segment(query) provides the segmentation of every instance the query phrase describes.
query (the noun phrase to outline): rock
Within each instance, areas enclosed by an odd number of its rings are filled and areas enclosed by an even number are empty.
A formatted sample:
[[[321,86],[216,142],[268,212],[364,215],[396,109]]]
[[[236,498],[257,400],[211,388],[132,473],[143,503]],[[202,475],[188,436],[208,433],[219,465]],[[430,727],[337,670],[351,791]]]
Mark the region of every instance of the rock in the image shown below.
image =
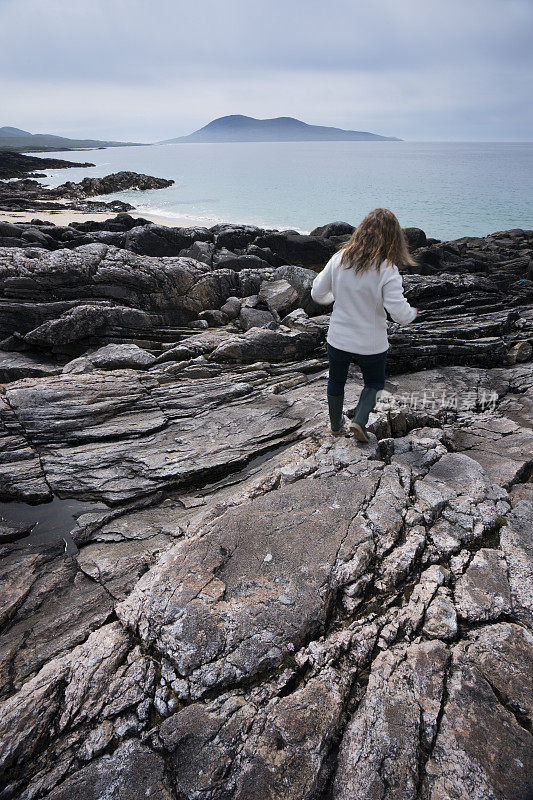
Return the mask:
[[[531,357],[533,350],[531,343],[525,341],[523,342],[519,342],[511,347],[505,358],[505,364],[512,365],[521,362],[528,361]]]
[[[241,300],[236,297],[229,297],[220,309],[228,318],[230,320],[236,319],[239,316],[241,308]]]
[[[166,777],[164,760],[151,749],[134,740],[125,742],[111,755],[105,755],[88,766],[83,768],[74,776],[65,781],[48,796],[53,800],[98,800],[107,794],[111,785],[121,800],[140,800],[153,794],[162,800],[172,800],[173,790]]]
[[[291,285],[288,281],[282,279],[275,281],[262,283],[259,293],[259,301],[267,305],[268,309],[272,312],[276,312],[280,315],[286,314],[294,308],[299,299],[297,291]]]
[[[49,359],[43,359],[22,353],[8,353],[0,350],[0,381],[6,383],[25,377],[37,377],[56,374],[60,372],[59,366]]]
[[[156,363],[163,363],[169,361],[179,361],[198,357],[210,353],[219,345],[227,340],[228,336],[227,331],[209,330],[205,330],[201,333],[183,338],[179,344],[173,347],[167,349],[157,357]],[[204,329],[208,326],[207,320],[200,320]]]
[[[508,614],[511,609],[511,602],[506,563],[504,557],[499,551],[486,548],[482,548],[474,556],[465,573],[458,579],[455,589],[456,604],[459,615],[470,622],[495,620],[504,614]]]
[[[45,477],[38,453],[34,447],[28,442],[23,428],[4,397],[0,397],[0,496],[4,501],[17,500],[33,503],[45,502],[51,499],[51,491]]]
[[[83,197],[101,195],[134,189],[141,190],[165,188],[172,185],[174,181],[128,171],[122,171],[99,178],[85,178],[79,183],[67,182],[49,190],[50,196],[65,197]]]
[[[334,236],[339,236],[350,235],[354,232],[355,228],[353,225],[345,222],[334,222],[318,227],[311,231],[311,236],[328,238]]]
[[[24,549],[24,539],[13,544],[4,546],[2,554],[2,622],[9,621],[9,629],[0,641],[0,698],[12,696],[14,691],[21,689],[31,702],[39,704],[29,679],[39,684],[41,679],[33,678],[41,669],[47,675],[56,675],[58,665],[53,661],[87,640],[88,633],[103,625],[112,610],[112,604],[106,591],[98,584],[81,573],[72,558],[64,558],[64,543]],[[7,726],[13,725],[19,728],[21,739],[18,745],[10,737],[9,747],[2,748],[2,758],[9,759],[13,747],[25,749],[24,737],[29,734],[20,711],[20,698],[7,702],[12,709],[11,724],[5,714],[0,717]],[[28,711],[29,718],[33,718],[33,725],[40,726],[47,735],[47,712],[45,706],[40,715],[33,704]],[[43,688],[43,698],[48,693],[46,684]]]
[[[421,229],[412,227],[408,227],[403,229],[410,251],[412,252],[418,249],[427,245],[427,241],[425,232]]]
[[[277,798],[461,798],[513,800],[531,795],[531,735],[532,505],[529,494],[533,378],[528,363],[503,364],[507,351],[532,336],[531,287],[526,279],[533,234],[520,230],[448,242],[429,241],[422,249],[436,273],[424,275],[425,260],[405,276],[406,292],[422,313],[408,332],[391,327],[387,387],[369,421],[371,440],[366,446],[328,433],[324,340],[330,319],[322,306],[308,317],[309,287],[315,273],[293,264],[275,268],[295,233],[231,226],[158,232],[147,221],[124,217],[57,227],[38,220],[15,226],[26,246],[0,248],[0,320],[5,378],[0,388],[0,500],[13,503],[4,517],[39,522],[31,535],[0,543],[0,794],[6,798],[141,796],[253,800]],[[196,330],[210,314],[262,312],[266,286],[285,280],[303,299],[275,330],[254,327],[241,334],[232,326]],[[87,305],[102,313],[104,324],[85,338],[37,345],[23,338],[43,325],[64,324],[74,310]],[[181,255],[143,256],[105,243],[76,243],[93,235],[144,241],[147,246],[206,250],[206,263]],[[269,262],[259,269],[211,269],[212,258],[224,251]],[[355,404],[363,381],[355,368],[346,386],[346,407]],[[345,235],[331,231],[320,239],[330,249]],[[30,528],[8,523],[7,539]],[[41,232],[50,250],[35,246]]]
[[[128,370],[118,374],[99,372],[83,375],[66,374],[55,377],[55,382],[43,387],[32,379],[8,386],[7,395],[10,405],[23,422],[32,441],[37,443],[49,486],[60,495],[115,503],[152,492],[165,486],[190,484],[196,475],[216,477],[245,463],[263,450],[291,440],[299,423],[287,414],[288,402],[269,394],[259,405],[254,398],[246,399],[252,392],[252,386],[241,380],[218,380],[207,384],[201,379],[172,387],[172,380],[162,376],[161,390],[155,377],[144,382],[144,372],[139,377]],[[33,462],[29,486],[35,493],[38,476],[38,462]],[[224,418],[212,413],[221,403],[225,405]],[[9,461],[6,479],[17,486]]]
[[[0,545],[14,542],[29,535],[34,525],[16,524],[9,523],[0,516]]]
[[[24,338],[30,344],[45,347],[51,347],[70,343],[86,337],[102,328],[106,322],[105,314],[99,306],[81,305],[64,313],[57,319],[42,325],[26,334]]]
[[[141,255],[160,256],[176,256],[193,247],[201,248],[210,244],[210,233],[205,229],[174,228],[167,226],[150,223],[149,225],[137,226],[130,229],[125,239],[125,247]],[[198,255],[205,251],[199,250]]]
[[[323,266],[336,250],[336,246],[331,244],[324,238],[299,234],[295,232],[276,233],[264,233],[256,238],[255,244],[260,247],[268,247],[271,251],[285,260],[289,264],[296,264],[306,267],[312,267]]]
[[[450,590],[445,587],[439,587],[436,596],[431,602],[426,611],[423,630],[426,636],[446,640],[454,639],[457,634],[457,615],[455,607],[452,600]]]
[[[506,523],[501,527],[500,532],[501,547],[508,567],[508,574],[513,611],[517,618],[530,626],[533,619],[533,550],[530,534],[533,521],[533,502],[523,500],[516,504],[511,515],[506,519]]]
[[[70,362],[62,369],[62,373],[91,371],[83,367],[87,362],[95,368],[109,370],[129,368],[136,369],[145,369],[152,365],[156,360],[155,356],[143,350],[136,345],[132,344],[122,344],[120,345],[108,345],[88,354],[83,357]]]
[[[270,269],[270,264],[257,256],[248,254],[244,255],[238,255],[225,249],[213,251],[212,260],[212,265],[213,269],[231,269],[238,272],[244,269]]]
[[[208,324],[209,327],[215,327],[222,326],[227,324],[229,320],[228,316],[221,310],[215,310],[211,309],[200,312],[199,317],[200,320],[205,320]]]
[[[268,359],[273,362],[302,358],[315,350],[322,340],[322,335],[319,329],[315,328],[308,331],[284,330],[271,330],[252,327],[246,334],[232,337],[226,342],[221,344],[212,352],[211,357],[214,361],[247,363]]]
[[[309,318],[303,309],[298,308],[288,314],[281,320],[281,324],[288,327],[301,328],[305,328],[306,325]]]
[[[157,338],[159,329],[165,325],[182,326],[197,318],[200,311],[219,308],[229,296],[252,294],[253,289],[258,290],[261,280],[259,274],[245,270],[239,274],[224,270],[210,271],[207,266],[184,258],[150,258],[103,245],[92,244],[74,250],[59,250],[53,253],[45,252],[39,266],[39,280],[35,281],[31,274],[32,262],[21,249],[8,249],[0,284],[4,294],[0,304],[0,331],[4,337],[17,332],[27,334],[46,324],[34,337],[46,345],[76,341],[84,328],[88,337],[98,334],[98,345],[111,343],[112,335],[128,336],[138,342],[139,338]],[[81,315],[87,315],[87,327],[81,324]],[[59,339],[54,332],[57,327]]]
[[[303,480],[256,499],[244,515],[241,508],[228,509],[193,546],[186,542],[175,546],[141,579],[133,593],[116,608],[119,618],[129,629],[138,633],[143,639],[168,653],[180,676],[188,678],[192,698],[201,696],[210,687],[234,683],[280,664],[283,660],[282,647],[285,641],[293,641],[296,648],[317,629],[324,617],[329,602],[327,583],[323,592],[318,590],[354,515],[365,497],[360,480],[337,475],[324,481]],[[318,499],[322,496],[323,481],[342,487],[344,494],[352,489],[353,507],[322,506],[320,513],[316,513]],[[284,511],[290,508],[293,527],[285,529]],[[253,603],[260,616],[254,621],[249,613],[249,603]],[[306,535],[303,540],[297,533],[305,523]],[[264,558],[269,551],[274,558],[267,563]],[[283,537],[278,530],[278,524],[285,530]]]
[[[268,263],[273,267],[277,267],[283,265],[284,259],[274,253],[267,247],[261,247],[251,244],[246,249],[246,254],[255,256]]]
[[[242,767],[235,781],[235,797],[241,800],[252,796],[258,800],[266,800],[270,797],[308,797],[317,789],[327,789],[327,753],[331,750],[333,742],[332,732],[339,724],[342,712],[344,697],[344,686],[335,674],[325,673],[310,680],[305,686],[297,689],[288,696],[271,701],[262,719],[253,726],[248,736],[242,756]]]
[[[502,420],[490,419],[470,426],[468,430],[457,429],[451,432],[451,439],[454,449],[461,449],[468,450],[469,456],[477,461],[494,482],[507,488],[516,482],[523,475],[529,461],[528,454],[533,446],[533,434],[530,428],[526,428],[510,420]]]
[[[251,328],[275,325],[277,326],[276,320],[270,311],[264,311],[259,309],[242,306],[239,316],[239,323],[245,332]]]
[[[311,286],[317,274],[311,270],[296,266],[283,266],[276,269],[274,275],[276,280],[283,279],[287,281],[298,293],[298,305],[310,316],[324,313],[327,308],[314,302],[311,298]]]
[[[14,180],[7,182],[0,182],[0,203],[5,210],[62,210],[76,208],[80,210],[93,211],[113,210],[120,211],[132,210],[133,206],[117,200],[107,204],[100,201],[92,202],[84,198],[127,190],[132,188],[141,190],[163,188],[171,185],[173,181],[125,171],[102,177],[103,178],[85,178],[79,183],[67,182],[55,187],[47,187],[31,179]],[[58,199],[68,199],[68,205],[52,202]],[[54,242],[45,241],[54,249]],[[73,165],[65,161],[68,167]]]
[[[467,796],[479,800],[492,796],[507,798],[529,797],[532,787],[531,777],[533,765],[531,756],[530,735],[511,709],[516,707],[514,687],[526,680],[526,665],[531,657],[531,636],[518,627],[503,624],[484,627],[478,634],[479,642],[466,651],[471,640],[458,644],[454,650],[454,666],[447,682],[447,697],[438,731],[425,770],[426,775],[422,783],[423,796],[433,800],[446,796]],[[505,661],[505,652],[512,652],[511,663]],[[510,682],[503,692],[496,687],[505,685],[507,678]],[[510,644],[511,636],[516,636],[516,643]]]
[[[243,298],[241,302],[241,307],[252,308],[256,308],[258,304],[258,295],[254,294]]]
[[[379,655],[373,666],[365,696],[351,720],[341,742],[337,772],[332,795],[339,800],[358,797],[416,797],[419,765],[419,747],[429,748],[435,735],[444,689],[443,675],[449,659],[447,648],[442,642],[432,641],[408,646],[399,646]]]
[[[24,176],[29,172],[34,172],[35,170],[62,169],[73,167],[91,167],[96,166],[89,162],[82,163],[69,161],[61,159],[36,157],[22,153],[7,151],[2,151],[0,159],[0,178],[4,179]]]
[[[195,241],[187,248],[180,250],[179,256],[191,258],[206,264],[211,267],[213,262],[213,257],[215,250],[215,245],[209,241]]]
[[[382,561],[381,574],[376,582],[376,586],[383,591],[389,591],[407,575],[411,569],[415,560],[423,548],[425,541],[425,535],[423,527],[415,527],[410,532],[403,545],[398,547],[388,556]]]
[[[255,226],[248,226],[244,225],[234,226],[226,224],[220,224],[214,226],[210,229],[215,239],[217,248],[225,248],[229,250],[241,249],[245,248],[252,243],[255,238],[262,230]]]

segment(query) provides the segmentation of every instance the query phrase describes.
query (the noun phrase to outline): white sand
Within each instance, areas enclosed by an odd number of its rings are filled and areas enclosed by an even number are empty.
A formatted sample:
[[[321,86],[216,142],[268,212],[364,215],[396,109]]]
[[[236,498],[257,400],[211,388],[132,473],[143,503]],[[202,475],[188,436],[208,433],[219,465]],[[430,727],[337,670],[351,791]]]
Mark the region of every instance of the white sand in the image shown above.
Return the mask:
[[[33,219],[52,222],[57,225],[63,226],[75,222],[81,222],[90,220],[99,221],[115,217],[117,212],[95,212],[89,213],[73,210],[49,211],[40,211],[36,210],[25,212],[0,212],[0,221],[19,222],[29,222]],[[135,218],[141,217],[155,223],[172,227],[209,227],[216,224],[217,220],[195,220],[183,217],[169,217],[159,216],[137,211],[126,212]]]

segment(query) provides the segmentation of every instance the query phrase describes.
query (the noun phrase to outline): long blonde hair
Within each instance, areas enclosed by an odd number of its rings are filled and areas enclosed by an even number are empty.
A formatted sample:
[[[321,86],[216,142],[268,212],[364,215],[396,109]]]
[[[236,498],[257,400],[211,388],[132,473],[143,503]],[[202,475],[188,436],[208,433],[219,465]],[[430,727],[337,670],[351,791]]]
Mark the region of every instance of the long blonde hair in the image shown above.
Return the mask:
[[[377,270],[383,261],[390,265],[404,266],[417,264],[409,252],[406,238],[394,213],[387,209],[377,208],[370,212],[361,222],[348,241],[343,243],[339,249],[343,251],[340,263],[348,268],[354,268],[356,272],[363,272],[370,269],[374,265]]]

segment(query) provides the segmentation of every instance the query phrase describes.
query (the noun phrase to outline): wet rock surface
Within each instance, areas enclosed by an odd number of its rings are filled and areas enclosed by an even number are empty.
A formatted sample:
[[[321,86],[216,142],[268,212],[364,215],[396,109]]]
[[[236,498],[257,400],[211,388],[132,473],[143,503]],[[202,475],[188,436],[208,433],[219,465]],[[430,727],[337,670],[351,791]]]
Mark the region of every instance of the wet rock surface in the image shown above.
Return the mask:
[[[369,422],[370,444],[328,435],[324,339],[329,317],[309,299],[312,271],[350,227],[335,222],[304,237],[246,226],[160,231],[120,214],[114,230],[84,222],[52,247],[0,247],[0,418],[0,796],[3,800],[168,798],[172,800],[346,800],[356,798],[431,800],[525,800],[532,795],[533,520],[531,411],[533,400],[530,234],[519,230],[437,245],[413,228],[408,237],[420,270],[404,276],[407,295],[422,310],[416,323],[404,330],[390,324],[389,379]],[[80,505],[75,519],[50,515],[45,537],[31,521],[50,500]],[[362,378],[355,368],[347,386],[346,413],[357,400]],[[107,242],[77,239],[95,235],[123,238]]]

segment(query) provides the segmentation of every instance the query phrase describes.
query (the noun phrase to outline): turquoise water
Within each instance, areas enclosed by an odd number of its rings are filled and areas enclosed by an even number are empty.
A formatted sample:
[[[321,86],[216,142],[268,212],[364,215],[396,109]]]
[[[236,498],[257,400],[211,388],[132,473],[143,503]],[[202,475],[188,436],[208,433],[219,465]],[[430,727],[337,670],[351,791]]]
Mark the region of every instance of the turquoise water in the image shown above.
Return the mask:
[[[108,196],[130,202],[142,212],[168,216],[182,223],[203,221],[207,225],[222,221],[305,231],[334,220],[344,220],[356,224],[372,207],[383,206],[394,210],[403,226],[419,226],[434,238],[451,239],[466,235],[483,235],[512,227],[533,228],[532,186],[533,162],[533,143],[338,142],[270,143],[182,144],[123,148],[51,154],[71,160],[89,160],[97,165],[93,169],[52,170],[46,183],[56,185],[67,180],[79,180],[86,175],[100,176],[121,170],[131,170],[176,180],[170,189],[140,193],[132,191]]]

